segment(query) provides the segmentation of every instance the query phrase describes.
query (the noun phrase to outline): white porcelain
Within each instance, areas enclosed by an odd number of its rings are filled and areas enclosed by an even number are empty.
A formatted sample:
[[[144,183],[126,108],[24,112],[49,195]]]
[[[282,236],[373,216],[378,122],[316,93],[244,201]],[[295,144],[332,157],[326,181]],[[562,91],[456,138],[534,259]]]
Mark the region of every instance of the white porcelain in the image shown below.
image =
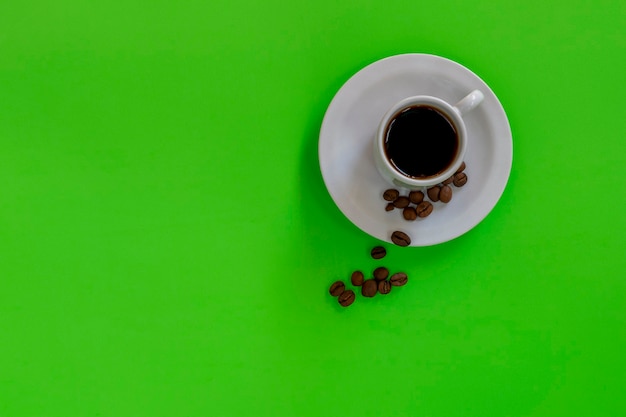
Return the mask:
[[[328,107],[321,128],[319,142],[319,159],[322,176],[331,197],[344,215],[365,233],[388,243],[394,230],[404,231],[412,238],[411,246],[427,246],[449,241],[469,231],[486,217],[495,206],[507,184],[512,164],[512,138],[509,123],[503,108],[489,86],[468,69],[448,59],[428,54],[405,54],[386,58],[371,64],[356,73],[339,90]],[[404,220],[399,210],[388,212],[384,210],[386,203],[382,198],[383,191],[389,187],[376,168],[372,150],[372,142],[380,121],[387,110],[405,97],[416,95],[431,95],[452,104],[468,92],[479,89],[484,95],[483,102],[463,118],[469,139],[465,157],[468,182],[465,186],[454,190],[452,201],[448,204],[434,203],[435,209],[429,217],[411,222]]]
[[[418,190],[441,183],[455,173],[463,162],[467,145],[467,131],[463,119],[463,115],[467,114],[481,103],[484,97],[480,90],[474,90],[465,96],[454,106],[439,98],[426,95],[421,95],[404,98],[389,109],[382,118],[374,138],[373,148],[375,164],[381,176],[393,186],[406,188],[412,190]],[[425,178],[417,178],[408,176],[397,169],[386,156],[385,144],[388,128],[394,117],[404,109],[420,105],[426,105],[436,109],[447,117],[454,127],[457,134],[458,142],[457,152],[449,166],[439,174]]]

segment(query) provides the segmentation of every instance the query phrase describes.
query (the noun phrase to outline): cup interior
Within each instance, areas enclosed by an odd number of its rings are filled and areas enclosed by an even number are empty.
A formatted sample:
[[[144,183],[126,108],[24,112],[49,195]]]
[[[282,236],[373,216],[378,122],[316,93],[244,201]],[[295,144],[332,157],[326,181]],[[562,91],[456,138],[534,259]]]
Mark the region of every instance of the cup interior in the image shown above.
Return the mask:
[[[391,180],[396,184],[400,183],[409,188],[414,188],[438,184],[451,176],[462,163],[466,147],[466,132],[464,123],[459,112],[452,106],[439,98],[428,96],[415,96],[402,100],[390,109],[382,119],[377,136],[377,150],[385,171],[391,176]]]

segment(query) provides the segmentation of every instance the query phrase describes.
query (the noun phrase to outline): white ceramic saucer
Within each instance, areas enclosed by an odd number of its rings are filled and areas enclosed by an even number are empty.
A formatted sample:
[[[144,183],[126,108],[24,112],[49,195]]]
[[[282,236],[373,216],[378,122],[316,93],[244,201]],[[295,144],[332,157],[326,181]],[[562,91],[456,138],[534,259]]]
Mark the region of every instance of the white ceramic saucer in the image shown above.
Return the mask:
[[[365,233],[388,243],[394,230],[404,231],[412,238],[411,246],[427,246],[449,241],[469,231],[485,218],[496,204],[503,192],[509,177],[512,161],[512,136],[508,120],[501,104],[490,88],[475,74],[461,65],[445,58],[424,54],[404,54],[386,58],[369,65],[352,76],[335,95],[326,112],[321,128],[319,143],[319,160],[323,179],[332,198],[344,215]],[[379,122],[387,109],[405,97],[422,94],[436,96],[454,104],[474,89],[480,89],[486,97],[480,106],[464,116],[469,138],[466,158],[468,182],[463,188],[455,188],[451,203],[434,203],[434,211],[429,217],[411,222],[404,220],[399,209],[386,213],[382,192],[391,187],[380,175],[374,165],[372,142]]]

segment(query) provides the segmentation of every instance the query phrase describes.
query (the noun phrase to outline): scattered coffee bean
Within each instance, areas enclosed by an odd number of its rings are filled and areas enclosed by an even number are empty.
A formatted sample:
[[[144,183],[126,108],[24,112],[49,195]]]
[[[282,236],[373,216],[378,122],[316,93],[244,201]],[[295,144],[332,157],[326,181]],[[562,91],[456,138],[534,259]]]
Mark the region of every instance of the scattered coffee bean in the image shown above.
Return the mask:
[[[373,274],[376,281],[381,281],[386,279],[389,275],[389,271],[387,268],[383,267],[379,267],[374,270]]]
[[[431,201],[435,202],[439,201],[440,197],[439,198],[441,188],[438,186],[434,186],[430,188],[427,191],[428,196]]]
[[[391,236],[391,239],[393,243],[399,246],[405,247],[410,245],[411,241],[410,237],[405,233],[400,231],[394,231]]]
[[[396,286],[402,286],[406,284],[408,280],[408,278],[407,274],[402,272],[398,272],[398,273],[393,274],[389,280],[391,285]]]
[[[448,203],[451,201],[452,197],[452,189],[449,185],[445,185],[441,187],[441,192],[440,190],[439,197],[440,201],[444,203]]]
[[[346,307],[350,306],[354,301],[355,299],[355,293],[351,290],[344,290],[338,297],[338,301],[341,306]]]
[[[363,284],[364,280],[364,274],[360,271],[354,271],[351,276],[351,281],[352,285],[356,286],[360,286]]]
[[[371,251],[371,257],[374,259],[381,259],[385,257],[386,255],[386,250],[384,247],[380,246],[375,246]]]
[[[424,198],[424,193],[421,191],[411,191],[409,194],[409,199],[411,203],[418,204],[422,202]]]
[[[362,295],[365,297],[372,297],[376,295],[377,289],[377,282],[373,279],[368,279],[363,283],[362,290]]]
[[[460,173],[455,174],[454,178],[453,183],[456,187],[460,187],[464,186],[467,182],[467,176],[464,172],[460,172]]]
[[[378,282],[378,292],[382,294],[388,294],[391,290],[391,284],[389,281],[385,280]]]
[[[393,205],[397,208],[403,208],[407,207],[410,203],[410,201],[408,197],[404,196],[400,196],[393,201]]]
[[[416,219],[417,217],[417,212],[415,208],[411,206],[410,206],[403,209],[403,216],[405,220],[411,221]]]
[[[356,270],[352,272],[350,280],[353,286],[353,289],[348,289],[342,280],[335,281],[329,288],[329,293],[333,296],[337,298],[339,304],[343,307],[347,307],[353,304],[356,300],[355,287],[361,286],[361,293],[363,297],[372,298],[378,293],[385,295],[390,293],[394,286],[402,286],[406,284],[408,279],[407,274],[403,272],[398,272],[391,275],[389,269],[384,266],[380,266],[373,269],[372,278],[364,279],[364,275],[362,271]],[[399,231],[392,232],[392,240],[396,244],[402,246],[407,246],[412,242],[406,233]],[[383,245],[373,247],[370,251],[372,258],[377,260],[385,257],[387,250]],[[423,202],[430,204],[426,201]]]
[[[332,296],[339,296],[345,289],[345,284],[341,281],[335,281],[331,286],[329,290],[329,291]]]
[[[423,218],[427,217],[428,216],[432,213],[433,209],[433,205],[429,202],[428,201],[424,201],[418,205],[416,209],[418,217]]]
[[[440,201],[447,204],[452,200],[453,192],[451,184],[457,187],[463,187],[467,182],[468,178],[464,171],[467,163],[463,162],[454,174],[439,184],[431,187],[423,191],[414,190],[409,192],[408,196],[400,195],[400,191],[396,189],[388,189],[384,191],[383,198],[390,202],[386,204],[385,211],[389,212],[397,208],[402,209],[402,215],[405,220],[410,221],[427,217],[433,212],[434,208],[433,203]],[[392,234],[392,241],[399,246],[410,246],[410,240],[407,244],[403,238],[396,238],[400,243],[394,242]],[[429,201],[424,200],[427,195]]]
[[[389,189],[384,191],[383,196],[384,200],[392,202],[393,201],[399,196],[399,191],[395,189]]]

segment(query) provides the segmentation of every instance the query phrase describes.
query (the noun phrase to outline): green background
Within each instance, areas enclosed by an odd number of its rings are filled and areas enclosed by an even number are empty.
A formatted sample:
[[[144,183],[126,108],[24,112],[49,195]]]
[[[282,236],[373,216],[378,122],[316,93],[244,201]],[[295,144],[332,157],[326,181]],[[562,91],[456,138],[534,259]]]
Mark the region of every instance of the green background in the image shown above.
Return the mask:
[[[453,1],[263,2],[241,1],[1,1],[0,6],[0,417],[149,416],[614,416],[626,414],[626,293],[624,145],[626,138],[626,3],[620,0],[531,2]],[[470,68],[490,85],[506,109],[513,133],[514,160],[509,183],[497,207],[474,230],[450,242],[427,248],[389,248],[384,264],[410,273],[409,285],[343,310],[326,291],[335,279],[347,279],[354,269],[370,270],[382,263],[369,259],[369,250],[379,242],[354,227],[335,206],[324,187],[317,160],[318,133],[326,107],[343,82],[364,66],[387,56],[411,52],[431,53],[450,58]]]

